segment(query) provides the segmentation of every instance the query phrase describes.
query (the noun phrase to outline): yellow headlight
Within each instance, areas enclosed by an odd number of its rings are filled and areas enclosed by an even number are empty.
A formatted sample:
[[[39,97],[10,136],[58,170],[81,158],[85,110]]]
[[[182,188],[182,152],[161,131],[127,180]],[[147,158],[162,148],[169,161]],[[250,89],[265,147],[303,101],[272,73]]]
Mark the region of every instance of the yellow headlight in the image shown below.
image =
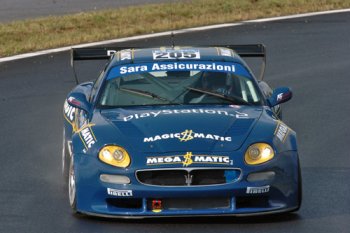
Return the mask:
[[[273,148],[269,145],[265,143],[255,143],[248,147],[245,154],[245,162],[250,165],[256,165],[264,163],[270,160],[274,157],[274,153]]]
[[[127,167],[130,165],[130,157],[125,149],[121,147],[112,145],[110,146],[106,146],[101,149],[99,153],[99,159],[105,163],[118,167],[126,168]]]

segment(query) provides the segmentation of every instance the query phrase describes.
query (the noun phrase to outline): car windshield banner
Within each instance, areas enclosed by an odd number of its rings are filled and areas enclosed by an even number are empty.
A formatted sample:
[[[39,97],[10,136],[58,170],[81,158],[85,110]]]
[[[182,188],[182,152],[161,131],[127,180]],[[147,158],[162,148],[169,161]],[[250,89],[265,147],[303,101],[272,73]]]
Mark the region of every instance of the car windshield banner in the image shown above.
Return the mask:
[[[141,73],[146,72],[169,71],[203,71],[226,72],[233,73],[239,75],[251,77],[250,76],[249,72],[241,65],[237,63],[227,62],[196,62],[190,61],[192,62],[163,62],[153,63],[131,64],[113,67],[108,75],[107,80],[119,77],[125,75]]]

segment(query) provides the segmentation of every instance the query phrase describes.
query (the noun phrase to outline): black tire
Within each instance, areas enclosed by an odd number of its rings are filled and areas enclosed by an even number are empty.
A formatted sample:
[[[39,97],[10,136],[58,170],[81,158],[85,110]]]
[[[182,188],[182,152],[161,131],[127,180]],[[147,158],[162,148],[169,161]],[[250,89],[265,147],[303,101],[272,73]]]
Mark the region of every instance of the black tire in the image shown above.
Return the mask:
[[[61,164],[62,168],[62,173],[64,184],[65,185],[67,185],[68,181],[69,163],[70,157],[69,153],[65,136],[65,131],[63,128],[63,135],[62,152],[62,160]]]
[[[77,207],[76,209],[77,204],[76,187],[76,183],[74,167],[74,161],[72,156],[70,159],[69,165],[68,178],[68,193],[69,203],[71,207],[74,214],[78,214]]]
[[[302,202],[302,178],[300,164],[299,159],[298,162],[298,203],[297,208],[292,211],[295,212],[299,210],[301,206]]]

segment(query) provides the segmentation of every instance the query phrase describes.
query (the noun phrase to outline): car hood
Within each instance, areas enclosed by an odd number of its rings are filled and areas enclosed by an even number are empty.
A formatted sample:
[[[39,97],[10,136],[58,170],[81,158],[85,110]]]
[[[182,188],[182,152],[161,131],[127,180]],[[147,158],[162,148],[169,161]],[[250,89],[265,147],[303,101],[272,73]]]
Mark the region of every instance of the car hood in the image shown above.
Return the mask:
[[[102,118],[115,128],[115,143],[119,144],[121,142],[127,143],[129,148],[135,151],[147,153],[161,153],[191,151],[195,152],[230,151],[239,149],[249,135],[256,122],[258,121],[262,113],[262,107],[228,105],[224,106],[215,106],[211,107],[205,106],[176,106],[120,108],[111,110],[101,110],[100,113]]]

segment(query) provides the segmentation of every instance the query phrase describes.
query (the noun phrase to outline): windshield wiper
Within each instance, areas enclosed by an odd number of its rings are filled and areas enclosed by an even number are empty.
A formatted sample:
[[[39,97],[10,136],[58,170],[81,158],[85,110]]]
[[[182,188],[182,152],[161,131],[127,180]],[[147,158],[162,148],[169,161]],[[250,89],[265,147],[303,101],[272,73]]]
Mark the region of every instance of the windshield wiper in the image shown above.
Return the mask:
[[[185,87],[186,89],[201,93],[206,94],[220,98],[231,102],[237,104],[237,103],[245,105],[252,105],[252,103],[250,103],[242,98],[237,96],[229,96],[225,95],[215,92],[213,92],[201,89],[190,87]]]
[[[154,93],[148,91],[136,89],[126,88],[120,88],[118,89],[124,91],[129,92],[135,94],[136,94],[147,97],[160,100],[166,102],[173,104],[178,104],[180,103],[175,103],[169,100]]]

